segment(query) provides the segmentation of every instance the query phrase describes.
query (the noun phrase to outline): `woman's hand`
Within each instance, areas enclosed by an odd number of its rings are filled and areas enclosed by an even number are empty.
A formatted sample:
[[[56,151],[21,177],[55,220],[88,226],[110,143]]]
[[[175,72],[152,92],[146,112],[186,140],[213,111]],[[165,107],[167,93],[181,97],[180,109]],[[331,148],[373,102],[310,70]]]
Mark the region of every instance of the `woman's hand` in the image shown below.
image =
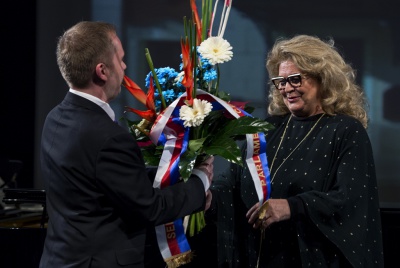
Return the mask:
[[[287,199],[270,199],[265,202],[262,207],[264,212],[260,214],[261,209],[260,208],[260,204],[256,203],[246,214],[249,224],[253,224],[253,228],[265,228],[269,227],[272,223],[281,221],[286,220],[290,218],[290,208]],[[261,219],[260,217],[261,214]]]

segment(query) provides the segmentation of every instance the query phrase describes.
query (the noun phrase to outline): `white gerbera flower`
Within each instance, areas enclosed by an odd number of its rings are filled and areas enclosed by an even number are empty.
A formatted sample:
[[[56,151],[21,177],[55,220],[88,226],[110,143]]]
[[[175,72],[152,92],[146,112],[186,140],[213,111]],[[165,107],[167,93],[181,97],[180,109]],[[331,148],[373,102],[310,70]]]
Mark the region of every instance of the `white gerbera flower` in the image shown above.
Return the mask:
[[[203,122],[205,117],[211,112],[212,108],[212,104],[205,100],[195,99],[197,98],[193,99],[193,107],[190,107],[186,105],[183,105],[180,109],[180,119],[184,121],[184,126],[187,127],[195,127],[201,125]]]
[[[222,63],[231,60],[233,55],[232,48],[228,41],[227,41],[221,37],[217,36],[213,37],[210,37],[202,42],[199,47],[198,50],[204,58],[208,59],[211,64],[214,65],[218,63]]]

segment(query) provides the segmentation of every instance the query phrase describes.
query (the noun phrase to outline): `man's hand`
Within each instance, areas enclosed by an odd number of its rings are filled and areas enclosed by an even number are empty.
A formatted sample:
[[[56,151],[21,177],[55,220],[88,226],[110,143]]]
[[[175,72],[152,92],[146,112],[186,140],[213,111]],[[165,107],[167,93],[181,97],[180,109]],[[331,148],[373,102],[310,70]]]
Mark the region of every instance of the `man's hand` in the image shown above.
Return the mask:
[[[209,185],[211,185],[213,177],[214,172],[213,171],[213,166],[214,156],[211,156],[206,159],[206,160],[202,162],[198,165],[195,168],[200,170],[204,172],[207,176],[209,181]]]
[[[206,211],[210,208],[212,200],[212,192],[209,190],[207,190],[206,195],[206,200],[205,211]]]

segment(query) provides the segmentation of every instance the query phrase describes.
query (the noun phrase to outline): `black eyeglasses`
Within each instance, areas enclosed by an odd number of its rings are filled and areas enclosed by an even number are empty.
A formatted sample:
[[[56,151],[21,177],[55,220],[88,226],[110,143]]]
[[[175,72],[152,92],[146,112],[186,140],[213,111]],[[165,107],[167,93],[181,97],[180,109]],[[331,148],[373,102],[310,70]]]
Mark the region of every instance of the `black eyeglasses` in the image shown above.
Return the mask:
[[[272,78],[271,80],[272,82],[278,90],[281,90],[285,88],[287,82],[288,83],[292,86],[292,87],[297,88],[301,86],[302,82],[302,77],[300,73],[296,73],[290,75],[285,78],[281,76]]]

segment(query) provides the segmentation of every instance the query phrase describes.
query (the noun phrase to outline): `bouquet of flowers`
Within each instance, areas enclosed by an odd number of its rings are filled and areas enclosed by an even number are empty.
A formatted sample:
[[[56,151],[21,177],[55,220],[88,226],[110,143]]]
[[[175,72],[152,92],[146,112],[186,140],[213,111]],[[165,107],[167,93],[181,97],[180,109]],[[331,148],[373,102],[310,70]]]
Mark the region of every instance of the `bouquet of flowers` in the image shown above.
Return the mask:
[[[253,179],[258,190],[260,198],[264,198],[267,191],[265,180],[269,173],[266,161],[263,133],[272,127],[268,122],[251,116],[253,109],[243,102],[232,102],[229,94],[219,90],[219,64],[229,61],[233,55],[231,45],[223,37],[233,0],[225,0],[217,35],[213,36],[212,32],[214,19],[218,4],[218,0],[213,4],[213,0],[202,0],[202,15],[200,19],[195,0],[190,0],[192,15],[191,21],[184,18],[184,35],[181,39],[182,61],[179,72],[170,67],[155,68],[148,49],[144,51],[151,71],[146,78],[147,94],[126,75],[123,84],[133,96],[146,106],[147,110],[141,111],[127,106],[127,110],[141,116],[141,121],[127,121],[131,131],[141,147],[146,165],[159,167],[153,187],[163,188],[182,180],[187,180],[196,164],[211,155],[218,155],[232,163],[243,165],[240,149],[236,141],[246,139],[250,148],[246,162],[254,167],[255,175]],[[169,267],[176,267],[189,261],[192,256],[185,254],[191,250],[186,240],[182,219],[156,228],[160,249]],[[204,211],[190,216],[186,234],[192,236],[205,226]],[[172,241],[171,237],[176,238],[180,242]],[[161,247],[167,245],[167,250]]]

